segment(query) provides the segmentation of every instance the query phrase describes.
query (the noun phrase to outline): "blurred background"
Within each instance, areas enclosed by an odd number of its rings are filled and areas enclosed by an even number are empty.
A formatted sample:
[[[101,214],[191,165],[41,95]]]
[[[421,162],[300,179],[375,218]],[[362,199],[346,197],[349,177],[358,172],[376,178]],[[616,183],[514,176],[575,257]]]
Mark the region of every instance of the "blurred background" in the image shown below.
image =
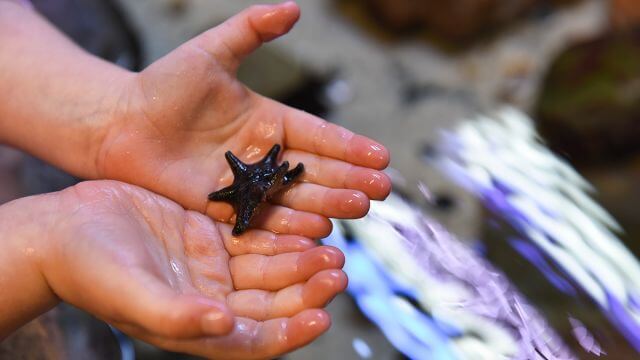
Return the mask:
[[[328,242],[346,251],[350,292],[335,299],[329,307],[335,323],[329,332],[314,343],[285,357],[289,359],[493,359],[640,358],[640,267],[636,259],[640,248],[640,189],[640,17],[640,1],[629,0],[298,0],[303,16],[290,34],[261,48],[242,65],[238,77],[256,91],[381,141],[392,151],[391,175],[396,195],[388,202],[373,205],[372,215],[362,221],[340,222]],[[257,0],[32,0],[40,12],[88,51],[133,70],[139,70],[195,35],[218,24]],[[185,355],[167,353],[128,338],[78,310],[63,305],[24,328],[0,345],[1,358],[188,359]],[[0,203],[29,194],[58,190],[79,181],[35,159],[8,148],[0,148]]]

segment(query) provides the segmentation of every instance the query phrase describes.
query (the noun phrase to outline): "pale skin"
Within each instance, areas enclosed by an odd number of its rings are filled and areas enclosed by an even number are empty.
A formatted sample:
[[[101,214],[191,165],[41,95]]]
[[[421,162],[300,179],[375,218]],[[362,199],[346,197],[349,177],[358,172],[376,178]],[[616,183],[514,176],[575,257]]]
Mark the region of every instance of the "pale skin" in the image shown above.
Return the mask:
[[[234,214],[231,206],[225,203],[207,201],[206,194],[231,184],[232,176],[224,157],[224,151],[230,150],[246,163],[258,161],[276,142],[283,145],[283,159],[293,164],[304,163],[306,170],[300,182],[273,200],[273,204],[258,217],[256,227],[280,233],[289,233],[315,238],[326,236],[332,230],[328,218],[358,218],[368,211],[370,199],[384,199],[390,191],[390,181],[382,171],[390,161],[388,151],[375,141],[301,111],[286,106],[251,91],[236,79],[235,74],[241,61],[261,45],[288,32],[300,16],[300,10],[294,2],[251,7],[218,26],[192,39],[139,73],[129,72],[85,53],[30,10],[11,2],[0,0],[0,69],[12,69],[0,74],[0,92],[7,101],[0,102],[0,140],[34,154],[78,176],[89,179],[114,179],[138,185],[170,198],[186,208],[205,213],[217,221],[232,222]],[[54,140],[56,147],[48,146]]]
[[[326,236],[332,228],[328,217],[357,218],[367,213],[370,199],[384,199],[390,191],[390,180],[381,171],[389,163],[389,152],[377,142],[257,94],[238,82],[234,74],[242,60],[259,46],[288,32],[301,14],[296,3],[251,7],[220,25],[191,40],[139,73],[127,71],[85,53],[29,8],[14,1],[0,1],[0,141],[33,154],[85,179],[111,179],[126,182],[88,182],[58,193],[22,199],[0,207],[0,339],[63,299],[113,324],[129,334],[168,349],[210,357],[237,358],[271,358],[312,341],[329,327],[330,318],[321,308],[346,286],[346,278],[340,269],[344,260],[337,248],[316,247],[310,239]],[[236,239],[230,235],[234,214],[229,204],[207,201],[207,194],[231,184],[233,178],[223,155],[229,149],[247,164],[260,159],[276,142],[283,146],[282,160],[306,165],[301,181],[275,198],[254,224],[256,228]]]
[[[263,230],[251,230],[241,238],[231,236],[231,225],[216,222],[197,212],[185,210],[174,202],[138,187],[114,181],[94,181],[82,183],[61,192],[25,198],[0,206],[0,236],[3,242],[0,257],[0,285],[3,290],[0,299],[0,340],[22,324],[61,301],[65,301],[90,312],[131,335],[167,349],[216,358],[267,358],[277,356],[308,343],[328,329],[331,319],[321,308],[346,287],[347,279],[341,269],[345,259],[339,250],[327,246],[316,247],[310,239],[294,235],[279,235]]]

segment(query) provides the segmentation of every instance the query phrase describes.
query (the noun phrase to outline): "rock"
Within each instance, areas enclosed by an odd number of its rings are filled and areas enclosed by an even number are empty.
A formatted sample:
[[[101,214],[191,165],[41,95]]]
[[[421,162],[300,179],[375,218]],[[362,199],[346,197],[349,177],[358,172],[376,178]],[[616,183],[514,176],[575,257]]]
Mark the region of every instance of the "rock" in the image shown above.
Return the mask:
[[[592,163],[618,160],[639,153],[640,147],[638,140],[640,136],[640,32],[633,33],[610,33],[596,39],[577,44],[559,55],[551,67],[546,77],[536,109],[539,128],[551,147],[580,163]]]
[[[537,6],[546,6],[550,1],[538,0],[452,0],[448,1],[434,0],[361,0],[379,22],[387,29],[401,32],[424,28],[447,40],[462,40],[471,39],[496,27],[502,25],[523,14]],[[558,4],[572,2],[569,0],[553,0],[551,4]]]
[[[611,0],[611,20],[614,27],[619,30],[627,30],[640,27],[640,3],[636,0]]]

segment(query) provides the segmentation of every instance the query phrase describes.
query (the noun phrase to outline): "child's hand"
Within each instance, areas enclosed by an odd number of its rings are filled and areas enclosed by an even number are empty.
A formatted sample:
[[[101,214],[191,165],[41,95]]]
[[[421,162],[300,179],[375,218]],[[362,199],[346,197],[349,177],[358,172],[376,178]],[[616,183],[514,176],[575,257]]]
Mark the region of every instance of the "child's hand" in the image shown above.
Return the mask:
[[[231,150],[245,162],[254,162],[261,158],[275,142],[283,145],[285,158],[294,166],[299,162],[305,163],[305,172],[300,183],[276,198],[276,204],[261,214],[256,226],[280,233],[293,233],[315,238],[327,235],[332,226],[326,217],[347,218],[362,217],[369,209],[369,199],[384,199],[390,191],[390,181],[380,170],[385,168],[390,160],[387,150],[376,142],[303,112],[288,107],[252,92],[236,79],[236,70],[243,58],[261,45],[288,32],[299,17],[299,9],[294,2],[278,5],[254,6],[188,42],[150,66],[141,73],[131,75],[99,152],[97,163],[97,176],[134,183],[166,196],[188,208],[203,212],[218,220],[228,222],[232,220],[233,210],[227,203],[207,202],[207,194],[231,183],[232,176],[224,157],[224,151]]]
[[[33,242],[17,246],[19,256],[32,259],[53,294],[63,300],[88,311],[131,335],[167,349],[210,357],[239,358],[257,358],[274,357],[312,341],[330,326],[330,317],[321,308],[346,286],[346,276],[340,269],[344,261],[342,253],[333,247],[315,247],[311,240],[293,235],[279,235],[259,230],[251,230],[240,239],[231,236],[231,226],[213,221],[200,213],[184,210],[179,205],[138,187],[111,181],[82,183],[59,193],[24,199],[10,204],[0,215],[29,212],[29,201],[36,207],[45,202],[51,205],[45,215],[36,215],[53,226],[26,224],[25,229],[43,229],[46,236],[38,236],[34,230],[24,231],[20,239],[33,238]],[[21,274],[20,287],[31,277]],[[6,309],[14,307],[3,299],[0,303]],[[9,286],[7,294],[26,292],[13,289]],[[38,293],[40,302],[50,303],[42,294]],[[25,260],[16,260],[22,267]]]

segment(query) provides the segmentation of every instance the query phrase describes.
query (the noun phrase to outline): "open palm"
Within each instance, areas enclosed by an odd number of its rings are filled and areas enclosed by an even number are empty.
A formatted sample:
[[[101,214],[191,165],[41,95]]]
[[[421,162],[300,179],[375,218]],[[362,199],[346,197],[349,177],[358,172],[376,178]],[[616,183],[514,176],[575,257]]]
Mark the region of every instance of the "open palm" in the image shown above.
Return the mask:
[[[310,342],[330,326],[330,318],[321,308],[346,286],[346,278],[340,268],[345,260],[337,248],[315,247],[311,240],[294,235],[278,235],[262,230],[250,230],[241,239],[231,236],[231,225],[215,222],[200,213],[184,210],[178,204],[138,187],[113,181],[97,181],[82,183],[59,194],[59,213],[65,215],[49,233],[56,239],[48,239],[49,251],[42,266],[48,283],[57,296],[104,319],[129,334],[167,349],[210,357],[239,358],[257,358],[274,357]]]
[[[252,92],[237,80],[235,74],[241,60],[265,42],[287,33],[299,17],[299,9],[294,2],[278,5],[254,6],[184,44],[140,73],[132,75],[102,146],[98,162],[99,176],[134,183],[173,199],[184,207],[205,213],[218,221],[233,221],[233,208],[227,204],[207,201],[207,194],[231,183],[233,178],[224,158],[224,152],[231,150],[242,160],[249,163],[257,161],[277,142],[283,146],[283,157],[295,166],[299,162],[305,163],[305,171],[300,182],[277,196],[256,221],[257,227],[281,233],[297,234],[315,238],[327,235],[331,227],[328,217],[353,218],[362,216],[368,211],[370,199],[384,199],[390,191],[390,181],[381,171],[390,162],[387,150],[376,142],[298,110],[291,108]]]

